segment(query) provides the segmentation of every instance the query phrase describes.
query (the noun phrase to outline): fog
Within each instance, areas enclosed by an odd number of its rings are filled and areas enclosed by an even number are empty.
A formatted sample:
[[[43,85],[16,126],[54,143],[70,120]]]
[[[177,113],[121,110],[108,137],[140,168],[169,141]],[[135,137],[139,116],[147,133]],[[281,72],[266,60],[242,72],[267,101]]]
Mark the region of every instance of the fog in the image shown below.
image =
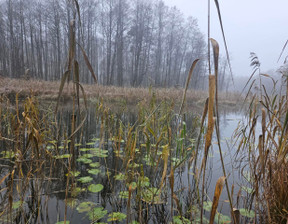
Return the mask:
[[[278,69],[285,62],[283,57],[277,64],[277,61],[288,37],[288,29],[286,28],[288,19],[287,9],[288,7],[288,1],[284,0],[271,1],[265,0],[261,0],[223,1],[219,0],[220,9],[229,51],[234,75],[237,76],[250,76],[252,72],[250,65],[250,52],[255,52],[258,56],[261,63],[261,71],[265,72]],[[175,6],[181,10],[185,16],[192,16],[197,18],[200,30],[207,35],[207,15],[208,1],[192,0],[163,0],[168,6]],[[220,54],[225,55],[224,51],[223,40],[220,28],[217,12],[214,1],[211,1],[211,37],[217,40],[220,45]],[[288,49],[285,50],[284,56],[288,56]]]

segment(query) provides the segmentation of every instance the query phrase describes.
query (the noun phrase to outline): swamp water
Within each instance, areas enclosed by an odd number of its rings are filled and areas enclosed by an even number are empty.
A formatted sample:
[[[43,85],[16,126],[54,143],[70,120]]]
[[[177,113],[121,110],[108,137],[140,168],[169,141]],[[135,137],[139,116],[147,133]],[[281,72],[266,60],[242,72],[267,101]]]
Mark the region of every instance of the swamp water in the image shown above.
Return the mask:
[[[5,141],[1,141],[0,172],[0,223],[64,223],[65,218],[67,223],[173,223],[190,223],[189,219],[194,223],[200,223],[199,200],[199,193],[195,186],[194,174],[192,168],[188,169],[188,162],[195,148],[199,130],[199,117],[194,115],[187,115],[183,121],[173,114],[170,105],[165,105],[160,107],[155,104],[149,109],[142,108],[135,112],[125,110],[115,113],[98,105],[89,109],[85,123],[76,135],[73,149],[74,155],[70,154],[71,143],[68,137],[71,132],[70,127],[72,111],[64,108],[58,118],[61,129],[57,130],[49,129],[53,136],[61,136],[57,139],[50,139],[37,150],[46,150],[45,156],[37,158],[27,149],[20,159],[15,147],[33,147],[29,141],[29,130],[27,129],[24,137],[25,141],[18,144]],[[225,167],[230,187],[234,184],[233,205],[243,197],[249,197],[250,191],[248,181],[240,178],[243,168],[240,162],[235,159],[235,152],[232,146],[231,138],[239,123],[243,122],[243,116],[235,112],[224,112],[220,118],[220,126]],[[217,179],[223,175],[218,147],[215,138],[208,157],[207,170],[206,193],[204,207],[204,223],[208,223],[216,183]],[[231,223],[227,192],[224,187],[220,200],[216,217],[216,223]],[[242,220],[246,222],[252,214],[242,209]],[[203,154],[200,143],[200,155],[196,166],[200,166]],[[242,202],[237,202],[237,206],[244,206]],[[34,158],[29,160],[29,154]]]

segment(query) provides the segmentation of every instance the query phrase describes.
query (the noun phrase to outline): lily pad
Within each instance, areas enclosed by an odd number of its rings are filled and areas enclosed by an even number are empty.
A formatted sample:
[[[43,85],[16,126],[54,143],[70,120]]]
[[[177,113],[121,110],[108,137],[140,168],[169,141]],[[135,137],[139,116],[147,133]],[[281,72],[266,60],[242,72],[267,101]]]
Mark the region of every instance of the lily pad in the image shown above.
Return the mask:
[[[82,213],[92,211],[90,210],[96,206],[96,205],[95,203],[88,201],[87,202],[83,202],[78,205],[76,209],[79,213]]]
[[[89,166],[95,168],[95,167],[99,167],[100,165],[100,163],[98,162],[93,162],[95,163],[90,163]]]
[[[226,216],[220,213],[219,213],[215,215],[215,222],[221,224],[227,224],[231,223],[231,220],[229,216]]]
[[[186,218],[182,216],[183,217],[179,216],[174,216],[173,219],[173,223],[176,224],[190,224],[190,220],[189,220]]]
[[[0,153],[4,156],[2,158],[8,159],[13,158],[15,157],[15,153],[12,151],[4,151]]]
[[[72,189],[71,194],[74,198],[75,197],[80,193],[85,191],[85,189],[84,188],[76,187]]]
[[[65,154],[61,155],[55,156],[56,159],[66,159],[71,157],[73,155],[69,154]]]
[[[17,209],[21,207],[21,205],[22,207],[24,203],[25,205],[25,202],[20,200],[21,201],[17,201],[12,203],[12,207],[13,209]]]
[[[91,154],[85,154],[80,157],[87,158],[89,158],[87,159],[95,157],[95,155]]]
[[[157,204],[159,204],[163,203],[160,198],[159,189],[155,188],[149,188],[144,191],[142,196],[142,200],[148,203]]]
[[[108,218],[109,216],[108,221],[121,221],[125,219],[126,219],[127,215],[123,213],[119,212],[114,212],[108,215]]]
[[[249,210],[244,208],[240,208],[242,209],[239,209],[240,214],[243,216],[250,218],[254,218],[255,216],[255,212],[253,210]]]
[[[90,221],[94,222],[101,219],[107,214],[107,210],[103,210],[105,209],[102,207],[99,207],[95,208],[91,211],[88,213]]]
[[[211,211],[212,207],[212,202],[210,201],[205,201],[203,204],[203,209],[209,212]]]
[[[65,222],[63,221],[59,221],[59,222],[54,223],[56,224],[64,224]],[[66,221],[66,224],[70,224],[70,221],[66,220]]]
[[[122,181],[126,179],[126,176],[124,174],[120,173],[116,175],[113,177],[117,180]]]
[[[119,194],[119,198],[126,199],[128,199],[129,195],[129,192],[127,191],[120,191]]]
[[[82,177],[77,180],[80,181],[82,183],[88,183],[92,181],[93,179],[93,178],[89,176],[84,176],[86,177]]]
[[[245,191],[250,194],[252,194],[254,190],[253,189],[248,187],[242,186],[241,188]]]
[[[80,172],[78,171],[71,171],[70,174],[70,176],[76,177],[80,175]],[[65,175],[68,176],[68,173]]]
[[[77,160],[77,162],[82,162],[86,164],[92,163],[92,160],[84,157],[79,157]]]
[[[92,184],[88,186],[88,190],[93,193],[96,193],[102,191],[104,187],[102,184]]]
[[[67,200],[67,204],[70,208],[74,209],[77,205],[78,204],[78,200],[74,198],[68,198]]]
[[[92,169],[88,170],[88,173],[91,174],[96,175],[100,173],[100,170],[98,169]]]

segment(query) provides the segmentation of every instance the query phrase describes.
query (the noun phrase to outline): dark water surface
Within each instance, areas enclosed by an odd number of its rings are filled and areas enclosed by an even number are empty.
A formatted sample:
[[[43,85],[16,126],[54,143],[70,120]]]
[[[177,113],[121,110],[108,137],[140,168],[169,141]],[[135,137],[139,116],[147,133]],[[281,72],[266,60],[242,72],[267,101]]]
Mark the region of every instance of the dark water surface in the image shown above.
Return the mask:
[[[70,191],[66,193],[68,159],[58,157],[44,168],[41,173],[34,173],[32,178],[21,184],[25,192],[16,185],[21,182],[20,175],[17,171],[17,162],[1,157],[0,174],[0,181],[11,169],[16,167],[13,186],[13,191],[11,191],[11,181],[6,180],[1,184],[0,201],[0,223],[56,223],[64,220],[65,211],[66,209],[66,220],[72,223],[79,223],[83,224],[96,222],[113,223],[111,212],[118,212],[127,214],[128,193],[129,188],[119,175],[124,172],[127,167],[126,160],[118,156],[115,152],[119,148],[122,152],[126,142],[120,144],[112,138],[117,133],[115,128],[119,126],[118,117],[125,127],[135,124],[137,117],[137,113],[121,112],[115,113],[114,118],[104,125],[103,118],[97,116],[95,108],[90,108],[87,119],[81,132],[77,135],[76,140],[80,145],[75,147],[76,158],[75,169],[80,174],[69,180],[69,189],[79,189],[80,193],[72,196]],[[238,125],[244,122],[242,113],[223,111],[220,118],[221,142],[224,161],[230,187],[234,184],[234,203],[237,199],[237,193],[247,183],[239,177],[242,167],[240,161],[235,160],[236,147],[232,147],[235,139],[231,138]],[[170,223],[173,216],[177,216],[177,212],[171,213],[171,198],[164,198],[169,196],[169,190],[163,190],[163,198],[153,207],[148,199],[143,201],[143,210],[147,209],[147,213],[143,212],[144,218],[149,223]],[[193,200],[188,189],[193,185],[193,176],[192,169],[188,170],[187,161],[175,173],[174,191],[176,191],[183,211],[191,209],[188,204]],[[216,182],[223,174],[218,146],[214,137],[207,164],[207,200],[212,202]],[[148,164],[152,162],[141,157],[134,165],[137,171],[133,174],[141,176],[141,171],[150,179],[146,186],[143,179],[142,184],[151,190],[153,186],[158,186],[161,180],[162,172],[154,173],[153,166]],[[230,217],[230,208],[226,189],[224,187],[218,208],[219,213]],[[63,110],[61,114],[62,119],[61,132],[71,132],[69,124],[71,120],[71,111]],[[193,125],[195,116],[186,116],[187,131],[194,130],[193,138],[197,139],[197,130]],[[133,199],[131,206],[132,210],[129,219],[129,223],[138,223],[132,220],[138,220],[137,207]],[[57,142],[58,147],[62,154],[69,153],[65,142]],[[94,217],[100,214],[96,212],[91,214],[94,208],[103,208],[102,214],[103,218],[98,220]],[[92,184],[104,187],[98,192],[94,192],[88,189]],[[22,164],[24,177],[29,171],[24,169],[33,161],[28,161]],[[93,178],[86,183],[78,180],[83,177]],[[142,144],[136,147],[140,149],[137,155],[142,155],[140,151],[146,147]],[[89,202],[87,207],[78,207],[84,202]],[[13,207],[9,208],[8,205],[13,197]],[[132,197],[137,195],[136,190],[132,192]],[[166,185],[169,186],[169,178],[166,178]],[[205,216],[209,218],[209,212],[205,211]],[[23,202],[21,206],[17,206],[18,201]],[[126,219],[124,218],[120,223],[126,223]],[[65,203],[65,198],[69,198],[68,203]],[[201,155],[197,166],[200,165]],[[3,143],[1,147],[6,147]],[[6,211],[11,208],[11,212]],[[53,146],[52,142],[49,147]]]

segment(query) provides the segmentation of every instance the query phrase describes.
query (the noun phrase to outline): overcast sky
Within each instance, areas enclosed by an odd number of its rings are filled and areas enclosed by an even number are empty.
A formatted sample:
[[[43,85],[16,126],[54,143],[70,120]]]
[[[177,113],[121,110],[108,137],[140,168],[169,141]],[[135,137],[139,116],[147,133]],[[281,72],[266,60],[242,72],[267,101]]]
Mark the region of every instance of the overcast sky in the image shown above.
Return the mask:
[[[283,58],[278,64],[277,62],[278,58],[285,43],[288,38],[288,0],[219,0],[220,7],[225,33],[230,54],[233,73],[238,76],[250,76],[252,69],[250,66],[250,52],[255,52],[258,56],[261,63],[261,68],[262,72],[266,72],[271,69],[275,70],[281,66],[283,62]],[[164,0],[168,6],[175,6],[181,10],[185,16],[192,16],[198,19],[198,23],[201,31],[207,35],[207,0]],[[224,47],[215,5],[213,0],[211,0],[211,37],[217,40],[220,45],[220,53],[224,56]],[[283,55],[288,55],[288,46]]]

